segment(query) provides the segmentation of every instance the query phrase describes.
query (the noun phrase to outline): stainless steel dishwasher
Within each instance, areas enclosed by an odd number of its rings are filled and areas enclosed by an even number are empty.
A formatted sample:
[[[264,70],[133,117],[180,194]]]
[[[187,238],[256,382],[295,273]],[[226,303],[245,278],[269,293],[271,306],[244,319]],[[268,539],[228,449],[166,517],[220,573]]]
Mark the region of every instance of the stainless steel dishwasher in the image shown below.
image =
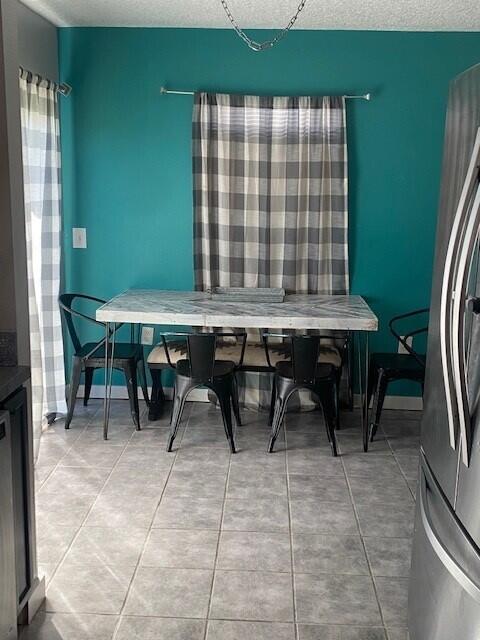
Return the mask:
[[[8,412],[2,411],[0,415],[0,640],[14,640],[17,636],[17,610],[15,556],[14,521],[11,457],[10,421]]]

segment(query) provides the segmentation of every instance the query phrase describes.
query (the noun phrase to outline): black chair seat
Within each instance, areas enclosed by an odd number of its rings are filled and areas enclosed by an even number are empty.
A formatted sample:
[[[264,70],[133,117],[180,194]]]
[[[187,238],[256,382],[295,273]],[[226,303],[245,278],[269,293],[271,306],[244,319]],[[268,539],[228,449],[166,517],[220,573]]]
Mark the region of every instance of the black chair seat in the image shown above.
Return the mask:
[[[221,378],[221,377],[233,374],[235,370],[235,363],[232,361],[215,360],[213,371],[213,378]],[[188,377],[192,377],[191,374],[191,369],[189,360],[183,360],[177,361],[176,369],[177,375]]]
[[[396,378],[399,373],[415,376],[415,379],[423,379],[425,367],[420,364],[411,354],[379,353],[374,353],[371,357],[371,362],[375,367],[383,369],[388,377],[390,371]]]
[[[334,376],[335,370],[332,365],[320,363],[316,365],[315,374],[315,379],[319,381],[323,379],[330,379]],[[276,364],[276,373],[283,378],[289,379],[293,380],[294,376],[293,367],[291,362],[285,361],[281,361]]]
[[[131,343],[116,343],[114,347],[114,358],[119,360],[138,359],[142,351],[142,346]],[[87,358],[90,360],[98,359],[103,361],[105,357],[105,345],[103,344],[96,349],[94,348],[99,344],[93,341],[82,346],[75,354],[76,357]]]

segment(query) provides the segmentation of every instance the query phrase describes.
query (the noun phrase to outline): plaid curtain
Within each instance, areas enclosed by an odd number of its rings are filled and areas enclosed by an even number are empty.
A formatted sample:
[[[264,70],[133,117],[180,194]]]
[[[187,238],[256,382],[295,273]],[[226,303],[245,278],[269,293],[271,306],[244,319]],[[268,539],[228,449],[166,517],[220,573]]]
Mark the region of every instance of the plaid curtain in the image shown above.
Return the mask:
[[[21,69],[20,74],[20,90],[25,211],[29,304],[31,363],[32,403],[34,434],[37,446],[42,428],[43,418],[49,414],[66,413],[64,357],[61,322],[58,304],[60,280],[60,233],[61,229],[60,208],[61,204],[59,126],[57,92],[52,83]]]
[[[345,101],[343,97],[266,97],[199,93],[195,95],[193,117],[194,237],[195,286],[200,291],[217,286],[254,287],[282,287],[292,293],[346,294],[349,290],[348,247],[348,199]],[[248,404],[268,405],[270,382],[267,376],[247,374],[243,383],[252,390],[244,398]]]

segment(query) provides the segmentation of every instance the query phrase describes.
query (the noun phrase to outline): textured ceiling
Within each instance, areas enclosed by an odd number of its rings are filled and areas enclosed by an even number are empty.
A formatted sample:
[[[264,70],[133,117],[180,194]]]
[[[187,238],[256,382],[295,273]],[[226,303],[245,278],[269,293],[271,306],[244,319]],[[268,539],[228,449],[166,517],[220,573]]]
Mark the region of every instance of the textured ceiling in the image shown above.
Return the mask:
[[[310,29],[358,29],[373,30],[480,31],[480,0],[308,0],[297,22],[297,28]],[[121,26],[226,28],[230,26],[219,0],[22,0],[25,4],[57,25],[66,26]],[[286,24],[298,5],[298,0],[228,0],[232,12],[240,25],[247,28],[281,28]]]

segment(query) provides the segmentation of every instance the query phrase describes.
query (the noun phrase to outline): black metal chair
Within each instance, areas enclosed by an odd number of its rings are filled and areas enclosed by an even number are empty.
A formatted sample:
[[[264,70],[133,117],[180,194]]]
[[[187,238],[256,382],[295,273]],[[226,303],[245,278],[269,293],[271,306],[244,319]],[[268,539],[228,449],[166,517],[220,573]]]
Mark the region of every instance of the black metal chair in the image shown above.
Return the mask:
[[[370,356],[367,395],[367,407],[369,407],[373,396],[371,419],[368,423],[369,433],[365,440],[364,449],[368,449],[368,440],[373,441],[378,428],[386,392],[389,384],[394,381],[401,380],[409,380],[419,383],[423,389],[425,374],[425,355],[416,351],[412,345],[414,339],[428,331],[428,321],[425,327],[423,317],[429,313],[429,307],[393,317],[389,323],[390,332],[407,353],[374,353]],[[411,318],[417,319],[415,327],[400,335],[399,324],[407,321],[411,328]]]
[[[319,362],[321,335],[292,335],[265,333],[263,337],[268,361],[269,351],[268,341],[270,337],[289,339],[291,360],[278,362],[275,367],[269,422],[272,427],[271,435],[268,447],[268,452],[272,452],[280,430],[289,399],[294,392],[303,389],[309,390],[318,398],[323,411],[327,434],[332,450],[332,455],[337,456],[335,430],[338,418],[338,373],[333,365]]]
[[[290,359],[290,344],[285,342],[272,344],[267,358],[263,341],[253,342],[247,341],[245,346],[242,340],[238,341],[232,340],[232,333],[228,333],[229,340],[217,341],[216,358],[237,362],[236,371],[241,372],[274,373],[276,363],[283,360]],[[336,335],[321,338],[326,340],[320,345],[319,361],[333,365],[337,371],[339,382],[342,376],[343,367],[347,367],[347,395],[354,397],[349,391],[351,387],[350,358],[350,344],[349,333]],[[170,368],[163,345],[161,342],[155,346],[148,356],[147,362],[152,379],[152,387],[149,411],[149,420],[154,421],[161,416],[165,401],[165,397],[162,383],[162,371]],[[186,344],[184,340],[171,340],[169,344],[169,354],[172,365],[186,356]],[[262,333],[267,331],[262,329],[259,338]]]
[[[225,431],[231,452],[235,454],[235,447],[231,416],[232,406],[238,427],[241,423],[235,374],[236,369],[242,363],[246,342],[246,333],[214,333],[167,333],[162,335],[162,339],[167,361],[170,367],[176,371],[170,435],[167,445],[167,451],[171,451],[180,423],[186,399],[191,390],[200,386],[204,386],[214,392],[218,399],[221,411]],[[230,360],[216,360],[217,339],[227,337],[243,338],[243,345],[238,364]],[[167,337],[171,339],[178,352],[179,341],[183,340],[186,346],[186,359],[178,359],[175,364],[171,359]]]
[[[84,405],[87,405],[90,396],[94,371],[105,367],[105,337],[97,342],[88,342],[82,345],[75,327],[74,318],[78,318],[104,328],[104,334],[106,325],[87,314],[73,308],[74,301],[81,300],[96,303],[100,305],[106,302],[102,299],[82,294],[60,294],[59,299],[59,305],[62,310],[66,324],[74,349],[69,393],[68,410],[64,428],[69,428],[73,416],[76,399],[82,371],[85,375]],[[137,382],[137,369],[140,374],[140,381],[145,402],[149,403],[148,392],[146,382],[143,346],[134,342],[133,329],[132,325],[131,343],[115,343],[113,358],[113,368],[124,372],[125,376],[132,418],[137,430],[140,430],[140,423]],[[117,325],[111,332],[110,336],[119,329],[121,325]],[[111,357],[111,345],[109,345],[109,357]]]

